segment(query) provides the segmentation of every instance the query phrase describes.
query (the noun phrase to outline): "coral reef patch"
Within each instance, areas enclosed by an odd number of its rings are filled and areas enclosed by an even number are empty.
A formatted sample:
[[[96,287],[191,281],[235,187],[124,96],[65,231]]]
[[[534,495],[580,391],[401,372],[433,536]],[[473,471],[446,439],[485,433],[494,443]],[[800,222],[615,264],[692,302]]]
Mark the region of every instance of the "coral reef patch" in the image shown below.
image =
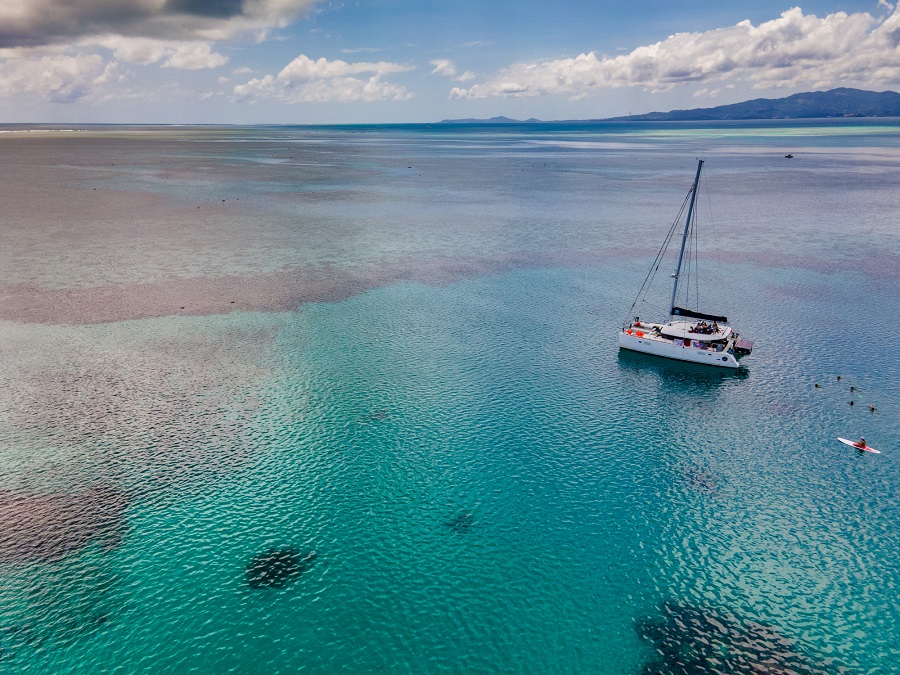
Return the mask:
[[[105,552],[114,549],[121,543],[125,529],[125,513],[129,500],[124,493],[109,485],[100,485],[80,492],[41,495],[6,493],[0,494],[0,562],[19,562],[36,560],[46,562],[58,561],[82,548],[91,541],[97,541]]]
[[[298,549],[290,548],[271,548],[255,556],[247,566],[245,572],[248,585],[252,588],[280,588],[285,586],[292,580],[311,566],[317,556],[314,550],[303,555]]]
[[[723,610],[699,607],[680,602],[669,601],[662,604],[658,615],[646,618],[637,623],[638,635],[653,643],[657,655],[643,668],[644,675],[687,675],[757,673],[809,675],[825,675],[828,671],[812,664],[810,658],[800,652],[794,642],[782,635],[773,627],[759,623],[741,620]]]

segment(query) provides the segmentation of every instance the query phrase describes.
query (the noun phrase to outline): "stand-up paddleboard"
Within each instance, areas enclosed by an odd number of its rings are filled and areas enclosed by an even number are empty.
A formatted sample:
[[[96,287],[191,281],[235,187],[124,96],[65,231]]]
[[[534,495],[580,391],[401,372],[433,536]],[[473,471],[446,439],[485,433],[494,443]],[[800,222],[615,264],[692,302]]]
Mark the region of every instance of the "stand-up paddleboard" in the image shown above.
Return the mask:
[[[869,446],[860,447],[853,441],[843,438],[838,437],[838,440],[843,443],[854,448],[868,452],[877,454],[881,454],[880,451]]]

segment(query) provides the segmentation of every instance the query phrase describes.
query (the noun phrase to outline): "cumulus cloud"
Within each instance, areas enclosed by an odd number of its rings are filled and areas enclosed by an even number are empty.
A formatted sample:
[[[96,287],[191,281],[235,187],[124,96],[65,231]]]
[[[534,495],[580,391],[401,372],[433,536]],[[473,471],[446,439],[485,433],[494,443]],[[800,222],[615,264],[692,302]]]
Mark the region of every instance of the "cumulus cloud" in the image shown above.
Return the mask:
[[[320,0],[7,0],[0,3],[0,47],[37,46],[71,41],[82,37],[100,35],[117,35],[172,40],[191,40],[214,41],[228,39],[240,34],[285,26],[313,7]]]
[[[121,64],[147,66],[153,64],[172,70],[200,70],[220,67],[228,62],[228,57],[214,50],[215,42],[248,37],[262,40],[268,30],[286,25],[314,7],[321,0],[0,0],[0,95],[35,94],[55,102],[63,103],[86,99],[103,100],[102,87],[111,80],[100,76],[102,72],[110,73]]]
[[[445,59],[430,60],[430,64],[434,66],[432,73],[454,79],[455,81],[464,82],[474,79],[478,76],[474,72],[468,71],[458,75],[456,66],[453,61]]]
[[[212,45],[208,42],[190,41],[172,41],[143,38],[127,38],[120,36],[106,36],[98,38],[88,38],[81,41],[81,46],[85,48],[101,46],[112,51],[115,58],[120,62],[141,65],[147,65],[163,61],[163,67],[187,70],[195,70],[215,68],[228,63],[228,58],[213,51]]]
[[[229,58],[214,52],[208,43],[198,42],[178,46],[163,64],[163,67],[187,70],[197,70],[214,68],[226,64]]]
[[[79,46],[85,49],[90,49],[97,46],[101,46],[113,52],[113,56],[121,62],[142,65],[147,65],[161,61],[171,51],[171,43],[158,40],[143,38],[127,38],[119,36],[104,36],[104,37],[80,41]]]
[[[592,52],[570,58],[538,63],[525,63],[512,65],[486,81],[467,88],[453,88],[450,98],[482,98],[492,96],[521,97],[549,95],[564,95],[577,99],[603,89],[636,86],[657,91],[691,83],[711,84],[727,81],[745,81],[755,88],[829,87],[855,83],[872,87],[900,83],[900,11],[899,7],[882,19],[876,19],[867,13],[835,13],[822,18],[804,14],[800,8],[789,9],[777,19],[754,26],[750,21],[743,21],[734,26],[700,33],[680,33],[617,57],[599,57]]]
[[[385,100],[407,100],[413,96],[405,87],[382,80],[382,76],[412,70],[411,66],[387,62],[367,62],[349,63],[342,60],[329,61],[323,58],[314,61],[305,55],[300,55],[279,72],[277,76],[267,75],[261,78],[254,78],[245,84],[234,86],[235,99],[242,101],[253,101],[261,99],[273,99],[291,103],[303,102],[356,101],[370,102]],[[368,78],[354,77],[370,73]]]
[[[295,83],[300,81],[326,79],[372,72],[379,76],[387,74],[409,71],[412,67],[388,62],[367,62],[349,63],[342,60],[327,61],[324,57],[314,61],[305,55],[300,55],[289,64],[279,73],[278,78],[284,82]]]
[[[452,77],[456,75],[456,69],[455,65],[452,61],[444,59],[440,59],[436,60],[433,60],[429,63],[435,67],[431,73],[449,77]]]
[[[197,70],[217,67],[227,62],[227,57],[214,52],[210,43],[187,41],[164,41],[145,38],[129,39],[118,36],[107,36],[100,38],[86,38],[68,47],[53,46],[0,49],[0,96],[10,96],[18,94],[35,94],[44,99],[57,103],[71,103],[83,100],[102,101],[105,85],[118,83],[119,78],[112,77],[121,64],[148,65],[159,62],[164,69]],[[97,51],[107,50],[112,53],[112,60],[105,57]]]
[[[32,59],[11,58],[0,64],[0,95],[34,93],[52,102],[65,103],[77,101],[91,94],[95,87],[111,81],[117,64],[106,62],[100,55],[76,55],[54,54]]]

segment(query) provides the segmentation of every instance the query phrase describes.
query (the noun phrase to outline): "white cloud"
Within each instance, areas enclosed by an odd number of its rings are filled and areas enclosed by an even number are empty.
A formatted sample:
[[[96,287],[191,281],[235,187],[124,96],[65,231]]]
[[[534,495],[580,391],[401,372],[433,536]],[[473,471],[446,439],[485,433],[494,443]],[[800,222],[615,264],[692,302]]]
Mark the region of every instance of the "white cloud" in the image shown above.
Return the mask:
[[[116,64],[106,62],[101,56],[94,54],[73,56],[62,54],[54,54],[35,58],[9,58],[0,65],[0,95],[9,95],[25,93],[34,93],[49,101],[61,103],[73,102],[90,96],[96,87],[112,80],[112,76],[116,68]]]
[[[700,33],[679,33],[655,44],[639,47],[627,54],[614,57],[598,57],[592,52],[572,58],[538,63],[525,63],[512,65],[486,81],[466,89],[457,87],[451,91],[451,98],[517,97],[565,95],[577,100],[602,89],[636,86],[656,91],[690,83],[713,83],[738,80],[748,82],[755,88],[829,87],[851,84],[881,86],[900,82],[900,7],[880,21],[865,13],[848,14],[841,11],[822,18],[804,14],[800,8],[792,8],[774,20],[755,26],[748,20],[734,26]]]
[[[466,71],[460,75],[457,75],[457,69],[455,65],[451,60],[443,59],[429,61],[431,65],[435,66],[431,73],[451,78],[456,81],[463,82],[469,81],[478,77],[473,71]]]
[[[161,67],[189,70],[209,69],[221,66],[228,62],[228,58],[213,51],[211,43],[194,41],[171,41],[146,38],[126,38],[114,35],[95,38],[85,38],[80,43],[81,47],[87,49],[98,46],[111,50],[117,61],[140,65],[148,65],[165,60]]]
[[[301,81],[333,78],[370,72],[380,75],[403,72],[413,69],[409,66],[387,62],[369,62],[349,63],[342,60],[329,61],[324,58],[320,58],[314,61],[305,55],[300,55],[284,68],[278,75],[279,80],[290,83]]]
[[[26,47],[0,49],[0,96],[11,96],[24,93],[38,94],[42,98],[57,103],[70,103],[83,100],[101,101],[108,97],[108,90],[114,85],[119,85],[126,74],[119,75],[118,67],[124,63],[144,66],[161,62],[162,67],[187,70],[195,70],[220,66],[227,62],[227,57],[213,51],[209,43],[192,41],[184,42],[164,41],[146,38],[128,39],[111,35],[97,38],[85,38],[68,48],[54,45],[30,48]],[[97,51],[102,49],[112,51],[112,61]],[[140,96],[134,92],[128,92],[129,97]],[[146,95],[153,96],[154,92],[147,91]]]
[[[382,76],[412,70],[411,66],[386,62],[368,62],[350,63],[340,60],[329,61],[323,58],[313,60],[304,55],[300,55],[284,68],[277,76],[267,75],[261,78],[254,78],[245,84],[235,86],[234,95],[238,100],[251,102],[261,99],[274,99],[289,103],[338,101],[343,102],[358,101],[369,102],[385,100],[407,100],[413,96],[405,87],[382,80]],[[367,78],[352,77],[363,74],[372,74]]]
[[[435,66],[431,73],[453,78],[456,74],[456,69],[455,65],[452,61],[444,59],[431,60],[429,64]]]
[[[79,46],[88,49],[98,45],[112,51],[114,58],[122,62],[140,65],[148,65],[162,60],[170,50],[170,44],[163,41],[145,38],[128,38],[111,35],[98,38],[80,41]]]
[[[213,52],[209,43],[198,42],[177,46],[162,67],[172,68],[184,70],[193,70],[210,69],[223,65],[228,62],[228,58],[220,54]]]

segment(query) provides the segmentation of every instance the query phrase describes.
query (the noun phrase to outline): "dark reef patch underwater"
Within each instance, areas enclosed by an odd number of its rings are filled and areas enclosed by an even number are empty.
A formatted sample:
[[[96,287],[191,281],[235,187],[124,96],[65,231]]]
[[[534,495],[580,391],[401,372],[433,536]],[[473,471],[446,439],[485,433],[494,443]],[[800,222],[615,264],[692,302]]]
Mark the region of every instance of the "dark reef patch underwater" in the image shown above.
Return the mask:
[[[643,669],[644,675],[679,675],[763,673],[773,674],[824,675],[830,671],[812,664],[810,658],[800,652],[794,642],[770,626],[740,619],[723,610],[698,607],[679,602],[669,601],[662,604],[659,614],[639,621],[636,628],[640,637],[653,643],[657,654]]]
[[[316,551],[311,551],[304,555],[296,548],[270,548],[264,552],[256,555],[246,567],[246,577],[248,585],[252,588],[281,588],[309,567],[315,560],[317,556]]]
[[[471,530],[475,522],[474,514],[470,512],[463,512],[458,514],[448,521],[446,521],[445,525],[452,530],[459,533],[466,533]]]
[[[0,563],[36,560],[46,562],[58,561],[86,546],[89,541],[97,541],[105,552],[114,549],[121,543],[126,527],[125,514],[129,501],[125,494],[112,486],[100,485],[81,492],[66,494],[33,495],[29,494],[0,493]]]

